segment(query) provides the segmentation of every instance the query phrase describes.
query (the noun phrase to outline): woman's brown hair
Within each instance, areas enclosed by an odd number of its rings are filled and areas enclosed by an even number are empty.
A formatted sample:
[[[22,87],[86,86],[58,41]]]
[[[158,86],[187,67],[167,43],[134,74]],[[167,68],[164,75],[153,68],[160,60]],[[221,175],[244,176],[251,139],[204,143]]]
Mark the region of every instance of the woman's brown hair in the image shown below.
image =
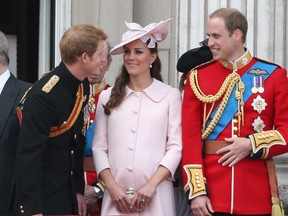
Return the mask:
[[[104,110],[105,115],[110,115],[112,109],[120,105],[125,95],[125,88],[126,86],[129,82],[130,78],[129,74],[123,63],[121,70],[115,81],[115,84],[112,89],[109,101],[104,105],[103,104]],[[156,48],[149,48],[151,54],[157,53],[157,56],[155,60],[152,64],[152,68],[150,68],[150,71],[151,77],[163,82],[163,80],[161,74],[161,62],[159,57],[158,54],[157,43],[155,47]],[[149,40],[145,43],[149,45]]]

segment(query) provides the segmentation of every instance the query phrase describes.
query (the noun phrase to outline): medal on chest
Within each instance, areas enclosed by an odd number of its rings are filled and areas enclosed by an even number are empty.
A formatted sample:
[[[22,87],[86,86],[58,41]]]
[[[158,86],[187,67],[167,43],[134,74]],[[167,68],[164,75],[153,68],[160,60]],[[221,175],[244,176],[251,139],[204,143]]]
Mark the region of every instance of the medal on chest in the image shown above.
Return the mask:
[[[267,105],[268,104],[264,101],[266,100],[264,99],[259,95],[254,99],[253,98],[253,103],[250,105],[252,105],[254,110],[258,112],[258,114],[261,114],[262,111],[265,110],[265,109]]]
[[[88,102],[88,109],[90,113],[95,113],[96,109],[96,107],[94,95],[92,95],[90,94]]]
[[[259,93],[263,93],[265,91],[264,86],[264,80],[263,76],[254,76],[252,80],[252,85],[251,92],[254,94]]]
[[[267,105],[267,104],[263,98],[259,95],[254,99],[253,98],[253,103],[251,104],[254,110],[258,112],[259,116],[262,112],[263,111],[264,111]],[[252,124],[253,128],[256,132],[262,132],[265,126],[264,121],[260,118],[262,117],[258,116],[254,121]]]
[[[259,115],[254,121],[252,124],[253,128],[256,132],[260,132],[263,131],[263,130],[265,126],[264,122]]]

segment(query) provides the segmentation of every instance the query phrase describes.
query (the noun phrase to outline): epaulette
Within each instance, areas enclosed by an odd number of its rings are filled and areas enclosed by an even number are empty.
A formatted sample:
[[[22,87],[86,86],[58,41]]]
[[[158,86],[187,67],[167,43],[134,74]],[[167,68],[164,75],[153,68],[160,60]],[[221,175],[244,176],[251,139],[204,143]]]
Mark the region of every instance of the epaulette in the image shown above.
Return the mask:
[[[273,62],[261,59],[260,59],[256,57],[253,57],[259,61],[270,64],[278,66],[279,68],[283,68],[283,67]]]
[[[55,85],[56,85],[60,78],[58,77],[60,76],[55,75],[54,74],[44,86],[43,85],[42,91],[46,92],[44,93],[49,93]]]
[[[189,73],[190,73],[194,70],[198,70],[207,66],[217,61],[213,59],[213,60],[206,62],[202,64],[198,65],[195,67],[191,69]]]

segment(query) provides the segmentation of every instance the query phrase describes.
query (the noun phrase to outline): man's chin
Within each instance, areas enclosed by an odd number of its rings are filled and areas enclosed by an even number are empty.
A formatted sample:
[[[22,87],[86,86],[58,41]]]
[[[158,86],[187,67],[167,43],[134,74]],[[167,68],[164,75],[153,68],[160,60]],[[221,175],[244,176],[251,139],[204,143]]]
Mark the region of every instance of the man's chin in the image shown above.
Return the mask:
[[[89,78],[89,83],[92,84],[100,83],[99,82],[97,78],[95,78],[89,77],[88,80]]]

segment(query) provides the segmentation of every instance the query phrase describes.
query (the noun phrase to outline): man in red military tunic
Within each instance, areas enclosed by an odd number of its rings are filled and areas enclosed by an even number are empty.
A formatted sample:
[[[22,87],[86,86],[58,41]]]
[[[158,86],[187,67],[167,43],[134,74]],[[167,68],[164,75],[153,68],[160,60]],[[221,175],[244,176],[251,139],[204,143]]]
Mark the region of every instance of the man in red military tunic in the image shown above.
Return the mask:
[[[92,216],[100,216],[101,201],[100,201],[103,195],[104,185],[97,180],[97,175],[95,171],[94,162],[92,155],[92,142],[95,122],[94,121],[96,112],[96,108],[98,101],[99,96],[102,90],[106,89],[110,86],[105,82],[104,76],[106,71],[108,71],[112,60],[111,54],[110,56],[109,51],[109,46],[108,41],[105,45],[104,51],[102,54],[102,58],[101,62],[100,73],[96,76],[92,76],[88,77],[90,85],[90,94],[87,106],[85,108],[85,120],[87,123],[86,139],[85,156],[84,160],[85,182],[86,182],[85,189],[85,198],[87,206],[87,212]]]
[[[230,8],[222,8],[212,13],[209,18],[207,28],[207,34],[209,38],[208,45],[213,55],[214,60],[195,68],[188,74],[184,94],[182,114],[183,140],[183,156],[182,161],[184,189],[191,203],[190,206],[194,216],[206,215],[281,215],[281,206],[274,178],[272,157],[287,152],[288,128],[288,82],[286,69],[272,63],[253,57],[249,51],[244,47],[248,25],[246,19],[238,10]]]

